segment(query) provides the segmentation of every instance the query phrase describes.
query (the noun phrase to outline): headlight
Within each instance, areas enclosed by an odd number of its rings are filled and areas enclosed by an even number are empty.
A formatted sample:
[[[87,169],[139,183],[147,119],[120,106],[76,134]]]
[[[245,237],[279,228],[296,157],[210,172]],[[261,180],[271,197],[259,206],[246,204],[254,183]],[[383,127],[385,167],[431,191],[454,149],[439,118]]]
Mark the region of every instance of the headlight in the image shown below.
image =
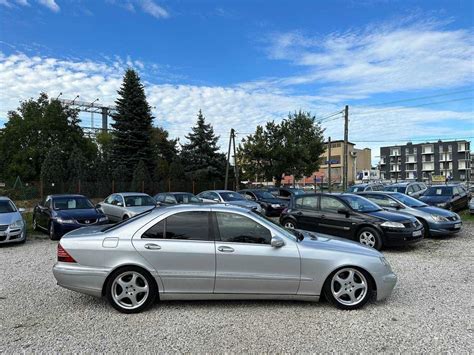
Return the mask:
[[[385,265],[391,272],[392,268],[391,270],[391,265],[389,263],[386,259],[385,257],[381,257],[379,258],[383,265]]]
[[[271,204],[271,207],[274,208],[280,208],[280,204]]]
[[[389,221],[387,221],[381,224],[382,227],[395,228],[405,228],[405,227],[402,223]]]
[[[108,221],[108,219],[105,215],[104,217],[100,217],[99,220],[99,222],[103,222]]]
[[[431,215],[434,221],[437,222],[444,222],[449,221],[446,217],[438,215],[433,214]]]
[[[75,222],[75,220],[69,218],[65,218],[60,217],[56,218],[56,220],[58,223],[65,224],[74,224]]]
[[[10,228],[12,229],[23,228],[24,224],[24,221],[21,219],[18,220],[14,222],[15,223],[10,224]]]

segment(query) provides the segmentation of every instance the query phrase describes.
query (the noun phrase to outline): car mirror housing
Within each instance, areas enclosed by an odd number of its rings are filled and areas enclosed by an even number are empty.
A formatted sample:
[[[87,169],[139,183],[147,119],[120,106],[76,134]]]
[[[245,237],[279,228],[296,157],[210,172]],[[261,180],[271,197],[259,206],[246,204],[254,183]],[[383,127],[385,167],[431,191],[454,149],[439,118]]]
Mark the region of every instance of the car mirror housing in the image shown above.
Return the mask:
[[[284,246],[285,244],[284,240],[281,237],[277,236],[273,236],[271,240],[271,246],[277,248]]]
[[[342,214],[348,216],[350,215],[350,213],[348,209],[346,208],[339,208],[337,211],[338,214]]]
[[[118,201],[117,206],[122,207],[123,207],[123,203],[119,202]]]

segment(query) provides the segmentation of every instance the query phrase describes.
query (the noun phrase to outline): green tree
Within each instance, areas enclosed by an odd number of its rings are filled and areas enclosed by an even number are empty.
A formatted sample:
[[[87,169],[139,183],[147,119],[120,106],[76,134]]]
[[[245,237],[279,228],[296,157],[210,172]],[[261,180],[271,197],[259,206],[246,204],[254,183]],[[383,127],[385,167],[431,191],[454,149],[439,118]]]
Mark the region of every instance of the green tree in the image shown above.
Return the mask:
[[[290,174],[298,178],[310,175],[319,169],[320,157],[324,151],[324,131],[309,112],[298,111],[290,115],[279,124],[268,122],[264,127],[258,126],[255,133],[242,140],[238,150],[238,157],[239,163],[247,178],[252,180],[256,178],[275,179],[277,186],[281,184],[283,174]]]
[[[224,154],[220,153],[217,143],[219,137],[215,136],[213,128],[210,124],[206,124],[204,117],[200,109],[196,126],[192,128],[192,132],[185,136],[189,142],[183,146],[181,154],[181,160],[186,162],[185,169],[186,173],[196,179],[207,179],[222,178],[225,173],[225,166],[226,162]]]
[[[149,188],[151,181],[150,174],[149,176],[148,170],[143,160],[140,160],[136,166],[133,173],[133,176],[131,188],[132,191],[136,191],[143,192]]]
[[[41,93],[38,99],[30,99],[21,103],[19,108],[15,111],[10,111],[7,116],[8,121],[0,135],[0,166],[2,166],[2,174],[4,179],[13,179],[20,175],[23,181],[30,181],[39,180],[43,162],[52,147],[56,147],[68,157],[75,145],[88,160],[94,160],[97,154],[97,147],[93,141],[85,137],[82,129],[79,125],[78,111],[62,105],[58,100],[48,98],[47,94]]]
[[[76,147],[74,147],[71,153],[67,162],[67,169],[68,181],[72,184],[76,184],[80,180],[84,181],[86,179],[88,171],[88,164],[87,160],[82,153],[81,150]]]
[[[65,164],[65,160],[66,154],[57,146],[53,146],[47,153],[42,165],[41,170],[41,178],[45,186],[48,186],[53,183],[56,185],[64,182],[67,178],[67,170]]]
[[[161,158],[158,158],[155,168],[153,177],[158,181],[162,181],[165,180],[169,177],[170,167],[170,166],[166,160]]]
[[[122,85],[118,92],[119,97],[116,101],[117,112],[114,116],[113,131],[113,158],[114,162],[123,164],[125,167],[124,173],[126,178],[130,178],[138,161],[142,160],[147,170],[153,166],[153,151],[151,141],[153,116],[152,118],[151,109],[146,98],[144,87],[141,83],[139,75],[133,69],[128,69],[125,73]]]
[[[169,167],[169,177],[172,179],[176,180],[180,180],[185,178],[185,168],[179,158],[175,158],[171,163]]]
[[[159,159],[163,159],[170,164],[172,160],[176,157],[177,153],[177,139],[170,139],[168,131],[161,127],[152,127],[151,143],[153,148],[153,153],[154,157],[158,157]]]

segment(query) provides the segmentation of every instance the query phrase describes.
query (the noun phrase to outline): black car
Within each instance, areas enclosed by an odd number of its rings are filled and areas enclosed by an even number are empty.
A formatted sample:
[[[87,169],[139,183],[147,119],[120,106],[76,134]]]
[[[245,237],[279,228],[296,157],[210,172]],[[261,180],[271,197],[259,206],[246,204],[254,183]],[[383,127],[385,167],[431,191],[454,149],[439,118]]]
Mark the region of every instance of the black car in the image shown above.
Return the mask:
[[[281,213],[280,223],[287,228],[302,229],[341,237],[357,241],[361,243],[379,250],[386,246],[404,245],[420,241],[424,233],[423,226],[415,217],[386,211],[367,199],[357,195],[344,193],[342,194],[309,194],[302,196],[297,196],[291,200],[289,207]]]
[[[301,189],[296,188],[284,187],[273,187],[265,189],[269,192],[276,198],[281,199],[288,201],[294,196],[300,195],[304,195],[305,191]]]
[[[446,209],[453,211],[457,211],[468,208],[469,202],[469,195],[467,191],[459,185],[447,184],[449,185],[436,185],[429,187],[419,199],[425,203],[434,206]]]
[[[159,204],[164,205],[184,204],[189,203],[202,203],[202,200],[195,196],[194,194],[186,192],[169,192],[167,193],[160,193],[154,196],[154,198]]]
[[[288,200],[279,199],[266,190],[256,189],[244,189],[244,190],[237,191],[242,195],[248,200],[253,201],[259,203],[262,208],[262,212],[267,216],[280,216],[281,212],[286,208],[288,204]]]
[[[51,240],[59,240],[62,236],[68,232],[82,227],[106,224],[109,223],[108,219],[105,214],[96,208],[89,199],[81,195],[49,195],[34,208],[33,215],[33,229],[48,231]]]

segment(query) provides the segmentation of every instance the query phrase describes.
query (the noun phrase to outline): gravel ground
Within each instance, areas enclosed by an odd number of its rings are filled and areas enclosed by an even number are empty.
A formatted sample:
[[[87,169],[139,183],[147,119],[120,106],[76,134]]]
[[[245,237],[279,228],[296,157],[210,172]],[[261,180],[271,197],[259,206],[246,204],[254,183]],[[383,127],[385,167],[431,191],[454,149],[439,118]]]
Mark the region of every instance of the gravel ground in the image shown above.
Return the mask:
[[[474,224],[465,224],[463,232],[453,238],[425,240],[417,246],[386,251],[386,256],[400,279],[391,297],[383,302],[369,304],[360,311],[340,311],[325,303],[269,301],[170,302],[159,304],[142,314],[126,315],[118,313],[104,301],[57,287],[51,271],[55,259],[56,243],[43,239],[33,238],[24,245],[0,247],[1,276],[0,291],[0,353],[44,351],[49,352],[136,352],[141,351],[159,352],[364,352],[472,352],[473,278],[473,250]]]

